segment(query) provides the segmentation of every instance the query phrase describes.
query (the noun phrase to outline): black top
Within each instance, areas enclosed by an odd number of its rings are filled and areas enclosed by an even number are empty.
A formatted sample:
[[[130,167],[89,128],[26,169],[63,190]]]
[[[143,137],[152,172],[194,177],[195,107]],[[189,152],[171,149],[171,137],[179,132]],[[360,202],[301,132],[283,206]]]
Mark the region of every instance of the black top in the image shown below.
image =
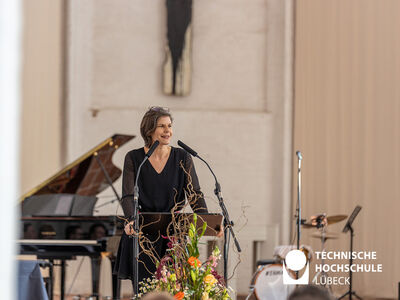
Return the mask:
[[[185,151],[179,148],[172,147],[169,157],[164,168],[161,173],[157,173],[149,161],[147,160],[142,167],[138,182],[140,211],[145,212],[170,212],[176,203],[180,203],[175,211],[179,211],[185,205],[185,194],[194,212],[207,213],[207,207],[202,193],[201,193],[198,179],[191,156]],[[137,169],[145,156],[144,148],[140,148],[128,152],[125,158],[123,174],[122,199],[121,205],[122,205],[125,217],[130,219],[133,214],[133,193],[135,180]],[[133,252],[132,241],[124,232],[121,239],[117,256],[114,267],[114,271],[120,279],[133,279]],[[139,261],[139,281],[154,274],[156,268],[153,261],[150,259],[140,250]],[[167,246],[168,240],[160,239],[158,231],[153,234],[145,234],[149,239],[156,242],[151,246],[153,250],[160,259],[164,256]]]
[[[148,160],[142,166],[138,182],[140,211],[147,212],[170,212],[176,203],[180,203],[178,210],[183,207],[186,194],[193,211],[201,213],[206,213],[207,209],[203,195],[200,189],[199,182],[191,156],[185,151],[179,148],[171,147],[170,155],[163,170],[159,173],[156,171]],[[133,195],[134,185],[138,167],[145,157],[144,147],[128,152],[125,158],[123,173],[122,194],[122,206],[125,217],[130,218],[133,214]],[[191,178],[192,190],[188,188],[189,181],[184,169],[187,171]],[[197,198],[197,202],[193,203],[190,201]]]

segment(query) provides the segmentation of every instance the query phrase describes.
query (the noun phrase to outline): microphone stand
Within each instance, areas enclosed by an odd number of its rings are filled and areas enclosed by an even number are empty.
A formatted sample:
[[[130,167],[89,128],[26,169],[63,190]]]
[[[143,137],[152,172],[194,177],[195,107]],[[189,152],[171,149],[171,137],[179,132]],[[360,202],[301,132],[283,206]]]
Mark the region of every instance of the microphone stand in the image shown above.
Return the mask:
[[[297,249],[300,250],[300,245],[301,225],[301,167],[302,155],[300,151],[297,151],[296,154],[298,157],[298,172],[297,191],[298,205],[296,213],[297,221]]]
[[[133,281],[134,293],[136,297],[138,294],[138,279],[139,281],[138,272],[139,250],[138,234],[139,232],[139,205],[138,201],[139,197],[139,193],[138,180],[142,165],[149,159],[146,155],[145,158],[139,166],[137,172],[134,188],[133,213],[133,231],[134,229],[133,239]]]
[[[218,199],[224,219],[224,249],[223,253],[224,259],[224,277],[227,285],[228,280],[227,271],[228,261],[229,245],[230,235],[233,239],[238,252],[241,252],[241,248],[232,227],[234,224],[230,219],[228,212],[224,203],[220,185],[218,181],[216,176],[207,162],[198,155],[195,156],[206,164],[213,176],[215,180],[215,187],[214,192]]]
[[[133,257],[134,255],[133,264],[133,287],[135,296],[139,295],[138,294],[138,282],[139,278],[138,274],[139,268],[138,264],[139,260],[139,235],[138,237],[139,231],[139,210],[140,208],[138,200],[139,200],[139,192],[138,181],[141,169],[143,165],[149,158],[159,143],[158,141],[155,141],[145,156],[144,160],[142,162],[138,167],[135,182],[134,188],[133,211],[133,228],[134,232],[133,237]]]

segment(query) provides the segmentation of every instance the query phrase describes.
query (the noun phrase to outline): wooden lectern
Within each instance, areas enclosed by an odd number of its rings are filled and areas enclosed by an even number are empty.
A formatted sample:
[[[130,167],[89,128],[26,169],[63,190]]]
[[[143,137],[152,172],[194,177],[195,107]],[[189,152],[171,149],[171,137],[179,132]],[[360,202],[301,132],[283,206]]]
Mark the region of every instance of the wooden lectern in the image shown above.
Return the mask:
[[[153,234],[157,232],[164,234],[169,224],[172,222],[173,218],[176,220],[180,220],[184,219],[189,221],[189,223],[193,223],[193,213],[177,213],[173,214],[165,212],[158,213],[144,212],[139,213],[139,220],[141,231],[145,234]],[[196,213],[198,217],[197,220],[197,229],[201,229],[205,221],[207,224],[207,228],[205,232],[204,236],[217,236],[222,229],[223,218],[221,214],[213,213]]]

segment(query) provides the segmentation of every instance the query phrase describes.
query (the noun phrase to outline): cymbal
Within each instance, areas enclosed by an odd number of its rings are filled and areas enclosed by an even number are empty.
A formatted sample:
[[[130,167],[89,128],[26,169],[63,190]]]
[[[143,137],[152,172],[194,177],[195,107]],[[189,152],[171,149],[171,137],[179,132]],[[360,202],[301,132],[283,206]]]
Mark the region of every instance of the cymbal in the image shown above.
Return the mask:
[[[309,223],[303,223],[300,225],[306,229],[312,228],[316,228],[316,225],[313,225]]]
[[[325,238],[325,240],[332,239],[337,239],[339,238],[339,234],[337,233],[329,232],[325,232],[324,240]],[[321,239],[323,239],[323,237],[322,233],[318,232],[317,233],[313,233],[311,236],[314,238]]]
[[[343,221],[344,220],[349,216],[346,215],[336,215],[332,216],[328,216],[327,218],[328,220],[328,224],[332,224]]]
[[[342,221],[346,219],[347,217],[347,215],[335,215],[331,216],[326,216],[328,225],[331,225]],[[310,220],[307,222],[302,224],[303,227],[307,229],[310,228],[316,228],[317,226],[312,224],[312,221],[310,217]]]

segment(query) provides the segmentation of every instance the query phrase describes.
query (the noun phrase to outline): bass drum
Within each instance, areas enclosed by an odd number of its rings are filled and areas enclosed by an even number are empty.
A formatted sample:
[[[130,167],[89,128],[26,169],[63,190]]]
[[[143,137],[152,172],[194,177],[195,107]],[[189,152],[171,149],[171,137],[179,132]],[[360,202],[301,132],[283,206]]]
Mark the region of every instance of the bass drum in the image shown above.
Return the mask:
[[[257,300],[279,300],[286,299],[289,295],[294,289],[295,285],[283,285],[283,268],[282,264],[268,264],[270,265],[259,266],[259,267],[254,275],[251,283],[250,288],[254,295]]]

